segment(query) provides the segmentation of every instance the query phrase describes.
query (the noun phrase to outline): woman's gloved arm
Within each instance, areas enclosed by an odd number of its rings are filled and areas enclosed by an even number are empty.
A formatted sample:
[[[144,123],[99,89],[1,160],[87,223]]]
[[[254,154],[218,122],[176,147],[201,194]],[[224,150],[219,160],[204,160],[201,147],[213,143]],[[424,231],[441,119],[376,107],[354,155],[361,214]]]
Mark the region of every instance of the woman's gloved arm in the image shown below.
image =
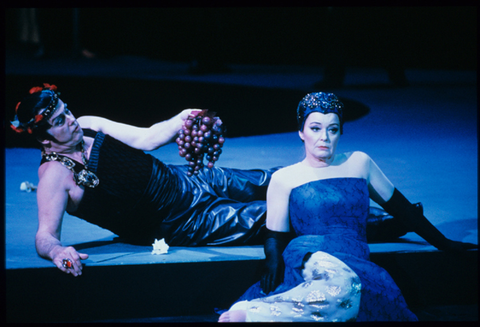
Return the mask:
[[[386,211],[400,221],[411,230],[415,232],[429,243],[437,248],[437,249],[447,251],[459,251],[478,248],[478,245],[454,241],[447,238],[423,215],[423,206],[420,204],[412,205],[404,195],[395,188],[392,197],[386,202],[382,206]]]

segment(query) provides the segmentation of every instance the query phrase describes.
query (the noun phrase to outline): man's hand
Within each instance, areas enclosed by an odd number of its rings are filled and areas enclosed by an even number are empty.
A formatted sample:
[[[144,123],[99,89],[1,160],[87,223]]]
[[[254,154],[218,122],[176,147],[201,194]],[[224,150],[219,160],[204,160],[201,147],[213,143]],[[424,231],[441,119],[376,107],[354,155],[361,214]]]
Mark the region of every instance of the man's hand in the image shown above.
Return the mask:
[[[81,260],[85,260],[89,257],[88,254],[80,253],[75,250],[71,245],[67,247],[57,247],[54,254],[52,259],[53,263],[57,266],[57,268],[66,273],[71,274],[76,277],[82,274],[83,264],[82,266]],[[70,260],[70,265],[67,263],[64,268],[64,260]]]

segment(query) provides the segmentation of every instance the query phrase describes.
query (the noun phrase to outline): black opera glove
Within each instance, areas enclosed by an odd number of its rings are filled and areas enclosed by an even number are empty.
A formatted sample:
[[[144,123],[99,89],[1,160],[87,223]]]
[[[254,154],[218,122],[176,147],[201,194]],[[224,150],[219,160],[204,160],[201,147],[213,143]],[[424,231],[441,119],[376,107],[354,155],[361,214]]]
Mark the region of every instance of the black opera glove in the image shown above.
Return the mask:
[[[423,214],[423,207],[420,202],[414,205],[409,202],[402,193],[395,188],[391,199],[386,202],[382,206],[386,211],[397,219],[408,228],[416,233],[439,250],[448,251],[461,251],[476,248],[478,248],[478,245],[453,241],[445,237]]]
[[[472,249],[478,249],[478,244],[460,242],[447,239],[447,243],[443,248],[439,248],[439,250],[447,251],[452,252],[460,252]]]
[[[368,243],[389,242],[405,235],[409,232],[411,232],[402,222],[391,215],[384,210],[371,206],[369,212],[367,220],[367,239]],[[422,205],[420,204],[414,204],[417,205]]]
[[[267,234],[264,246],[264,250],[266,258],[264,269],[260,282],[261,288],[266,295],[273,291],[283,282],[285,266],[282,255],[290,239],[290,232],[278,232],[267,229]]]

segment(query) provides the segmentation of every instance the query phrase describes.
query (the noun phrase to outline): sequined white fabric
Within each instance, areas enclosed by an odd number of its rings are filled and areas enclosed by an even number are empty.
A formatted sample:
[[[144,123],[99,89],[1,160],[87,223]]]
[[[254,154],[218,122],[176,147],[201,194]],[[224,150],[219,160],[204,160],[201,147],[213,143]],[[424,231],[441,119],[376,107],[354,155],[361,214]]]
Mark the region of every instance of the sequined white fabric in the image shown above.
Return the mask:
[[[247,310],[247,322],[336,322],[355,321],[359,311],[361,292],[361,282],[356,273],[340,260],[331,255],[324,252],[318,251],[313,254],[305,264],[305,268],[302,272],[305,281],[287,292],[249,301],[236,302],[229,310]]]

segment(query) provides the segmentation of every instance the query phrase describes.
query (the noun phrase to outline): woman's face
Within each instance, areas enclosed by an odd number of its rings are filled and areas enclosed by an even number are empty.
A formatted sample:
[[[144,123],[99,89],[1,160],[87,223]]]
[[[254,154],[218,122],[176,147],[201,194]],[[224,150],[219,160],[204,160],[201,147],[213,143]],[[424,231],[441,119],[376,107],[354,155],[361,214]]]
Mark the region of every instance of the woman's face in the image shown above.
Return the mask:
[[[56,140],[59,145],[75,145],[79,143],[83,138],[83,132],[78,123],[76,119],[67,107],[65,103],[59,99],[56,110],[53,115],[49,120],[49,123],[53,126],[46,131],[53,136]]]
[[[299,131],[299,136],[304,142],[307,160],[316,160],[325,161],[332,160],[336,150],[336,148],[340,138],[340,123],[338,115],[334,113],[330,113],[324,114],[320,112],[312,112],[307,118],[304,125],[303,131]]]

